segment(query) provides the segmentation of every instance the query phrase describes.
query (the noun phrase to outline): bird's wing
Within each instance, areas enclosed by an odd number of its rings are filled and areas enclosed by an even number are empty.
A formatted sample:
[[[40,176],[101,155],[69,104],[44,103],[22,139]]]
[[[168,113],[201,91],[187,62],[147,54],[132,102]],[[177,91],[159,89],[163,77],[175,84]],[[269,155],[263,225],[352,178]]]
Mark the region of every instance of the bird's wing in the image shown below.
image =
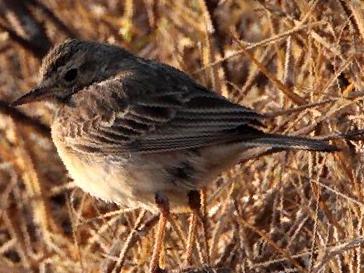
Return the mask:
[[[123,152],[132,153],[154,153],[195,148],[231,142],[241,140],[248,136],[253,136],[257,131],[254,127],[261,126],[262,116],[250,109],[237,104],[232,103],[225,98],[215,93],[209,91],[195,83],[188,76],[178,77],[170,76],[167,72],[167,77],[164,81],[152,74],[134,75],[121,78],[117,80],[109,80],[91,87],[93,93],[103,94],[103,98],[99,100],[96,107],[102,107],[101,111],[96,111],[103,113],[93,125],[88,128],[80,141],[75,142],[79,150],[110,154]]]

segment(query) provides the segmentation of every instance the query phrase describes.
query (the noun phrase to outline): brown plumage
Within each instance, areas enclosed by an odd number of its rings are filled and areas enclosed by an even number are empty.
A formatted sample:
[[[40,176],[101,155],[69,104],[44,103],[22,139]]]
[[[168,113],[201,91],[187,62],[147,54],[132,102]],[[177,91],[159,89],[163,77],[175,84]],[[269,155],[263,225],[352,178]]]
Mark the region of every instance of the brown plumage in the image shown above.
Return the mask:
[[[68,40],[51,51],[43,61],[39,87],[18,100],[15,105],[42,99],[51,99],[60,105],[52,126],[52,135],[61,157],[75,182],[88,192],[100,198],[127,206],[141,206],[155,211],[154,196],[157,192],[167,196],[173,208],[187,206],[187,195],[189,190],[197,190],[211,181],[223,170],[237,162],[245,148],[265,146],[287,149],[301,149],[323,151],[332,151],[336,148],[322,141],[298,137],[276,135],[264,133],[261,129],[264,116],[249,108],[236,104],[198,84],[181,71],[167,65],[139,58],[118,47],[106,44],[73,40]],[[97,169],[108,169],[107,173]]]
[[[155,212],[160,206],[156,206],[155,196],[162,196],[168,200],[170,207],[176,211],[187,208],[189,192],[200,189],[215,179],[221,172],[237,163],[247,148],[258,147],[269,147],[287,149],[300,149],[320,151],[335,151],[334,147],[325,142],[303,138],[264,133],[262,127],[264,116],[249,108],[236,104],[198,84],[184,73],[170,66],[137,57],[118,47],[107,44],[74,40],[68,40],[51,51],[43,62],[39,86],[16,101],[14,106],[38,100],[51,100],[59,105],[52,127],[52,136],[60,156],[76,184],[96,197],[128,207],[143,207]]]

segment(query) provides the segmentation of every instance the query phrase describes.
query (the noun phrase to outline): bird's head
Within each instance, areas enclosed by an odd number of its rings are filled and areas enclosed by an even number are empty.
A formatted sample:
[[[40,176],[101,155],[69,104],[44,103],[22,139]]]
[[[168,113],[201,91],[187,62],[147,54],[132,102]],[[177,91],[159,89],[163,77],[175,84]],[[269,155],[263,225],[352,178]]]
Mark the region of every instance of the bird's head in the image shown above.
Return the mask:
[[[47,100],[66,101],[74,94],[83,88],[96,82],[102,81],[108,78],[117,72],[118,64],[132,55],[119,47],[107,44],[94,42],[82,41],[73,39],[66,41],[52,49],[43,60],[40,72],[40,80],[38,86],[33,89],[12,103],[13,106],[20,105],[36,101]]]

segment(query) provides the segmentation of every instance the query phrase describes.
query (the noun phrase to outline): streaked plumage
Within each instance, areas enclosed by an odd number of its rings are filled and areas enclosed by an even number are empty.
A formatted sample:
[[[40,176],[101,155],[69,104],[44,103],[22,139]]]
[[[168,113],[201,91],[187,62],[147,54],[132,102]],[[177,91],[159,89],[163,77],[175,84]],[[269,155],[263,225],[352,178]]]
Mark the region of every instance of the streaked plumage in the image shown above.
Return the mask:
[[[169,199],[172,208],[182,208],[186,206],[188,193],[192,190],[197,190],[206,185],[219,175],[222,171],[238,162],[242,152],[249,147],[267,146],[288,149],[302,149],[324,151],[333,151],[334,147],[324,142],[302,138],[267,134],[262,131],[264,116],[246,107],[236,104],[196,83],[184,73],[167,65],[136,57],[121,48],[105,44],[69,40],[49,53],[43,63],[40,88],[18,100],[18,104],[34,100],[35,94],[50,94],[60,105],[52,126],[52,136],[61,158],[77,184],[84,190],[97,197],[129,207],[145,207],[150,210],[155,210],[154,198],[156,193],[161,193]],[[67,82],[76,73],[75,81]]]

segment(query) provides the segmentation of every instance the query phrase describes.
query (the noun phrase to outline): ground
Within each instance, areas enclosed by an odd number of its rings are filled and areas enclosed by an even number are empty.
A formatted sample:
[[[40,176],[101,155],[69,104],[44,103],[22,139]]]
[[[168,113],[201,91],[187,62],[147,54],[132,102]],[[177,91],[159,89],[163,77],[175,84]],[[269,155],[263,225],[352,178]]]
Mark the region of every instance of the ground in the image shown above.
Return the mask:
[[[75,187],[58,156],[48,133],[54,107],[45,103],[38,103],[15,109],[6,105],[35,85],[41,59],[51,46],[69,37],[105,41],[117,44],[140,56],[156,59],[182,69],[199,82],[234,101],[271,115],[272,119],[267,124],[267,131],[331,139],[342,151],[333,154],[293,151],[263,156],[246,162],[223,174],[206,191],[205,235],[199,225],[198,245],[193,257],[193,267],[208,264],[207,269],[222,267],[237,272],[363,272],[364,213],[363,166],[361,134],[339,137],[339,135],[364,128],[363,120],[364,60],[364,3],[358,0],[294,1],[185,0],[63,1],[14,1],[0,0],[0,272],[146,272],[151,254],[155,217],[140,210],[120,212],[117,206],[96,200]],[[170,269],[177,269],[183,264],[187,234],[188,214],[172,217],[167,229],[163,264]]]

